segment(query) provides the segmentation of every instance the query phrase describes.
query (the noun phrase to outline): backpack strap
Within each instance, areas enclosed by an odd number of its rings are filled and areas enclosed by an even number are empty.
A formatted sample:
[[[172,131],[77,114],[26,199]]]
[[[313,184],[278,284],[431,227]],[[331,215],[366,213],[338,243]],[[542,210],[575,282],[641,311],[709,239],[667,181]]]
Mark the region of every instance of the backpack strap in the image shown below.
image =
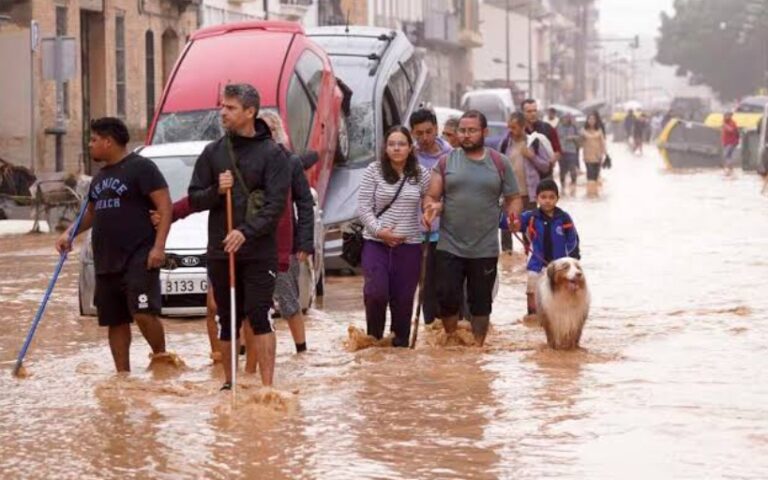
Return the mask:
[[[499,174],[500,178],[502,182],[504,181],[505,171],[506,170],[500,153],[494,149],[490,148],[488,150],[491,158]]]
[[[443,155],[438,159],[438,170],[444,182],[446,173],[447,159],[449,154],[447,153]]]
[[[499,146],[499,151],[502,153],[506,154],[505,152],[507,151],[510,143],[511,134],[507,134],[504,138]]]

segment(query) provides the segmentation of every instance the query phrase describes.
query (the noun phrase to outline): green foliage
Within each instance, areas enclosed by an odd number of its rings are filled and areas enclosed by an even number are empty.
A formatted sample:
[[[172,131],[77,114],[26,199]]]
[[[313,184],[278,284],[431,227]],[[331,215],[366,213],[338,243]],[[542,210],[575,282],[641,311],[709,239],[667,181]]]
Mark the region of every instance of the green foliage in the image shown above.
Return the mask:
[[[753,93],[766,86],[768,79],[768,0],[674,0],[675,14],[671,17],[662,12],[661,36],[658,40],[657,60],[663,64],[677,66],[677,75],[690,77],[693,83],[703,83],[713,88],[723,100],[731,100]]]

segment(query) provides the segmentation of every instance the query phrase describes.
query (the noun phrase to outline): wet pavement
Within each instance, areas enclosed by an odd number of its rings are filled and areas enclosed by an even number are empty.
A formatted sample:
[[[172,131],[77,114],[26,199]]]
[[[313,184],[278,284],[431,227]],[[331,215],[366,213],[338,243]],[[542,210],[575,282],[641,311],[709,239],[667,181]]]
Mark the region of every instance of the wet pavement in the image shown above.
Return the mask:
[[[649,149],[643,159],[630,156],[623,145],[613,145],[614,168],[606,173],[601,199],[586,200],[583,187],[560,203],[574,217],[582,242],[583,263],[592,294],[592,312],[584,331],[581,352],[553,352],[545,349],[543,331],[520,323],[525,306],[523,257],[519,254],[501,259],[501,287],[492,318],[494,326],[485,348],[445,346],[440,332],[422,330],[416,351],[375,348],[352,351],[346,343],[348,325],[364,326],[359,277],[329,277],[323,306],[311,311],[308,323],[309,354],[296,357],[285,322],[278,323],[277,396],[257,390],[254,379],[246,379],[235,406],[218,389],[223,378],[219,367],[211,367],[203,320],[166,320],[169,346],[187,361],[184,371],[146,370],[148,347],[135,331],[130,378],[115,376],[103,329],[77,314],[77,256],[67,263],[26,362],[30,377],[19,381],[9,373],[56,261],[51,235],[0,238],[0,395],[0,478],[517,478],[765,478],[768,467],[768,341],[765,240],[768,235],[768,197],[761,196],[759,178],[748,173],[726,180],[719,171],[666,173],[657,154]]]

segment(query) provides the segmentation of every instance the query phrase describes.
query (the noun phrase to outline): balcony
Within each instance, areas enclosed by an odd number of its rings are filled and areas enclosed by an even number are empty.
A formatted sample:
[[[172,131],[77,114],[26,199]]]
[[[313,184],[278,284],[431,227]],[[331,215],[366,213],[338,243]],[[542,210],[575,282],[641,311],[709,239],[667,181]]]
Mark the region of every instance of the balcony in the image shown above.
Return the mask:
[[[397,18],[380,14],[376,14],[374,18],[374,25],[378,27],[388,28],[393,29],[400,29],[401,20]]]
[[[177,8],[180,15],[184,13],[188,9],[191,11],[199,6],[201,0],[171,0],[170,3]]]
[[[280,0],[280,16],[289,20],[299,20],[303,18],[307,11],[313,4],[315,0]]]
[[[445,12],[430,11],[425,12],[423,26],[424,43],[433,46],[454,48],[459,47],[459,24],[457,15]]]
[[[460,45],[466,48],[477,48],[483,46],[483,38],[479,30],[480,19],[479,4],[479,0],[464,0],[459,2],[460,10],[459,9],[460,27],[458,38]]]

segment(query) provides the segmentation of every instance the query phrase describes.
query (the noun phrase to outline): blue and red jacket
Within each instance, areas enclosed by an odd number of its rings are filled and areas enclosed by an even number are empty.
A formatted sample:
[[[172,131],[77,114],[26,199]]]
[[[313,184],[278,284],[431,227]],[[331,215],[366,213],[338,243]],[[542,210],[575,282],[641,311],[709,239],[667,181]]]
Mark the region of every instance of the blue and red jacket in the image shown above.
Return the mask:
[[[561,258],[568,257],[580,259],[579,238],[573,221],[568,213],[556,207],[551,218],[539,209],[530,210],[523,213],[521,219],[521,231],[531,242],[530,247],[533,251],[527,267],[528,271],[539,272],[546,267],[546,263]]]

